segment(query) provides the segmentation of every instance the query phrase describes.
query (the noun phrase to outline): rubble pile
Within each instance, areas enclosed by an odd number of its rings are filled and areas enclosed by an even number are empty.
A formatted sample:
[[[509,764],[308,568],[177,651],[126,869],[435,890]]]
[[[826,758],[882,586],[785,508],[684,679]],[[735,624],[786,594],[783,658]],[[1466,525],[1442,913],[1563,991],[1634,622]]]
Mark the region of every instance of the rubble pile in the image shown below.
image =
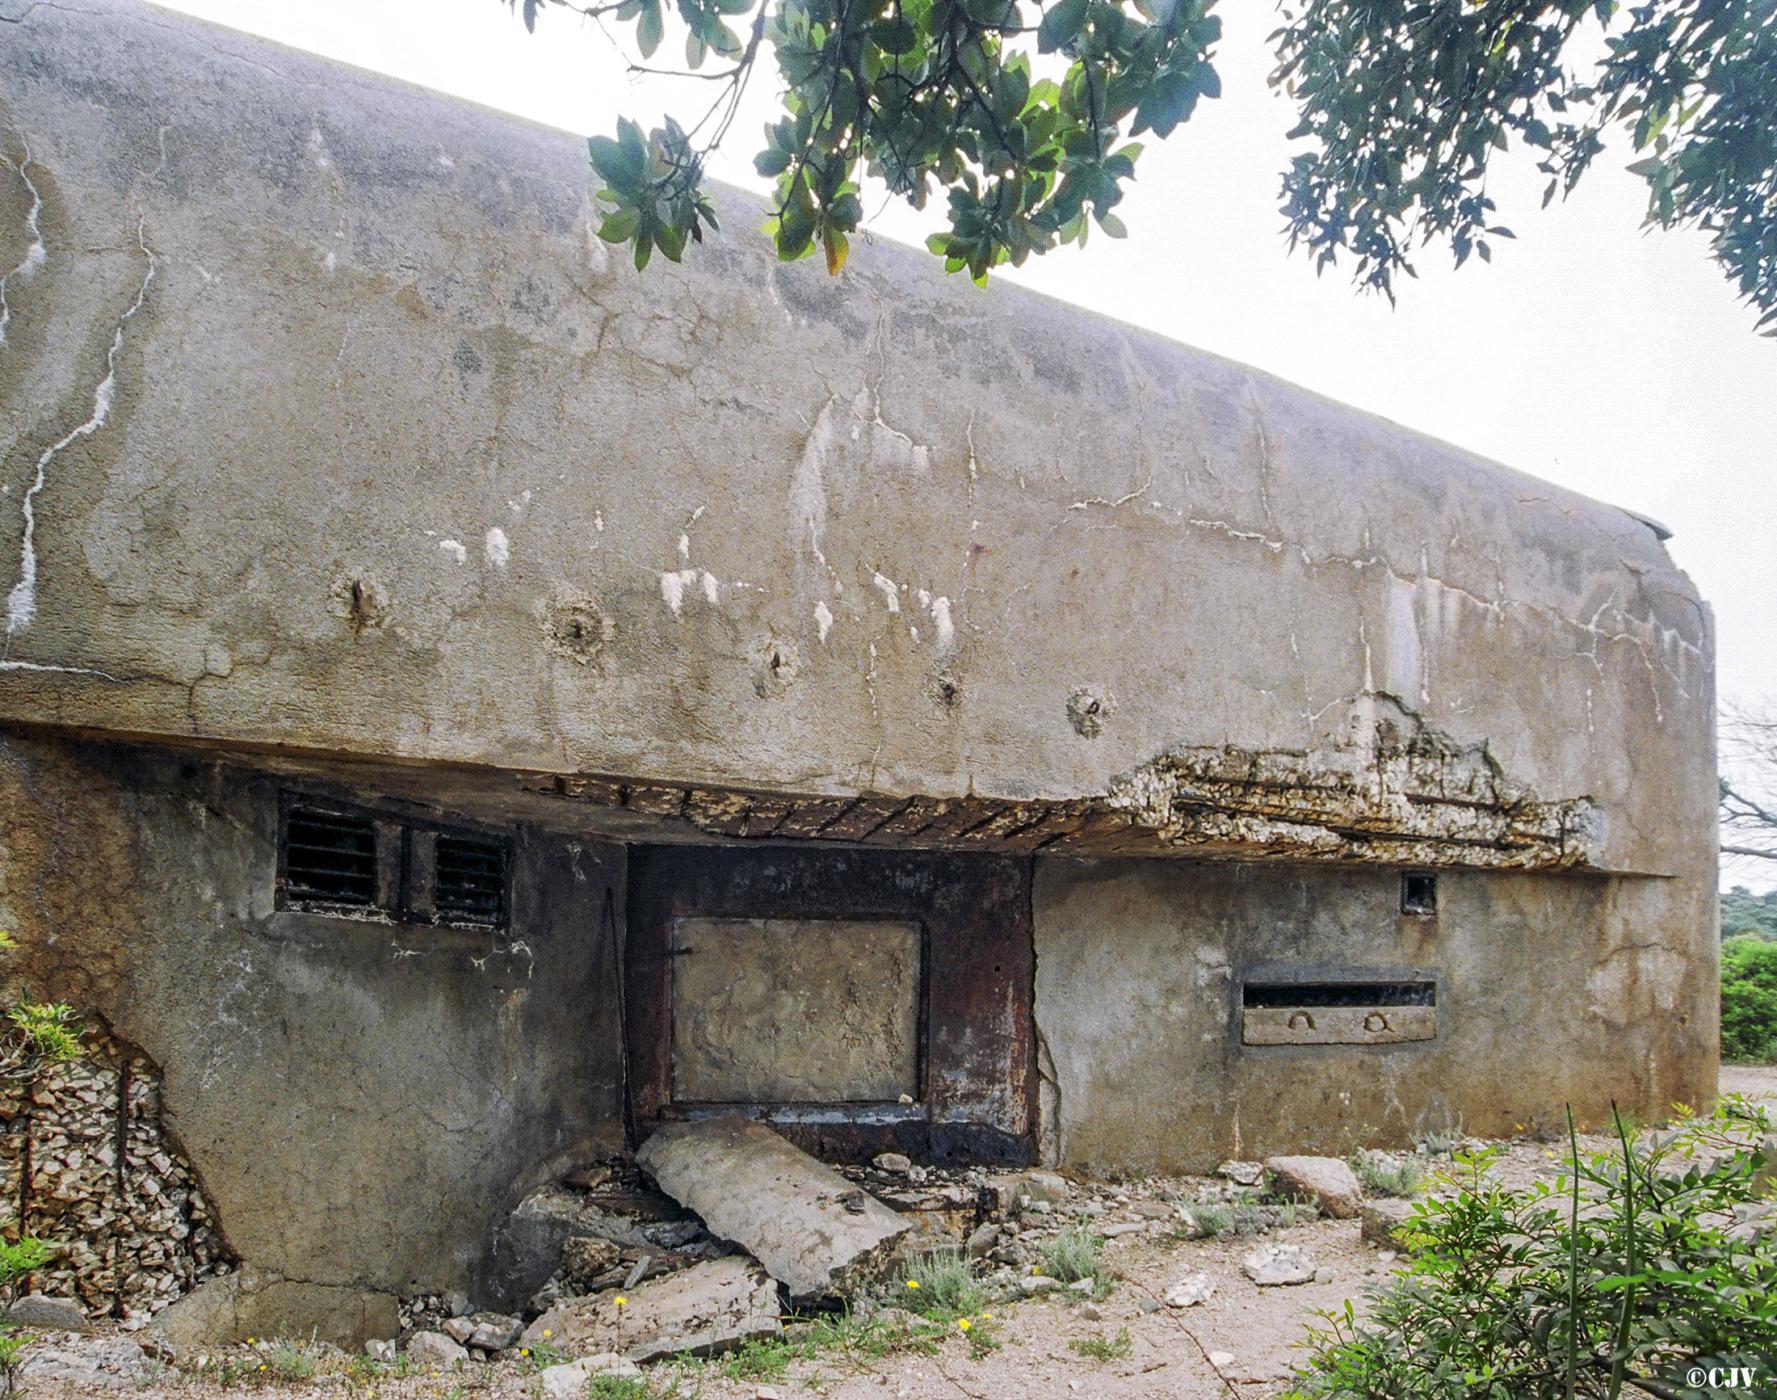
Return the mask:
[[[0,1076],[0,1198],[21,1203],[18,1229],[59,1247],[53,1263],[31,1276],[32,1291],[74,1299],[89,1317],[120,1317],[126,1327],[139,1326],[206,1278],[234,1267],[192,1167],[162,1125],[159,1075],[152,1063],[114,1042],[89,1036],[86,1058],[43,1068],[28,1080]]]
[[[631,1159],[619,1158],[582,1167],[532,1193],[514,1212],[507,1234],[517,1237],[519,1250],[542,1254],[550,1273],[528,1298],[528,1314],[541,1314],[561,1302],[614,1289],[633,1289],[645,1281],[733,1253],[734,1246],[712,1234],[700,1219],[653,1185]]]
[[[899,1311],[881,1304],[885,1284],[916,1267],[922,1253],[949,1250],[973,1261],[978,1284],[995,1300],[1072,1291],[1089,1310],[1102,1282],[1098,1277],[1051,1276],[1048,1265],[1070,1236],[1096,1242],[1260,1236],[1307,1218],[1350,1210],[1350,1170],[1343,1161],[1309,1158],[1224,1163],[1215,1177],[1081,1181],[1050,1171],[925,1165],[888,1151],[863,1164],[824,1165],[758,1122],[731,1117],[670,1124],[643,1143],[636,1156],[588,1164],[530,1194],[513,1213],[503,1234],[508,1283],[521,1282],[522,1317],[477,1311],[463,1295],[427,1295],[402,1305],[403,1340],[409,1354],[431,1362],[490,1359],[514,1347],[579,1357],[550,1382],[566,1394],[589,1374],[679,1354],[709,1355],[781,1333],[787,1311],[836,1303],[888,1317]],[[1322,1273],[1297,1245],[1268,1243],[1245,1254],[1242,1269],[1256,1287],[1301,1283]],[[1206,1274],[1179,1278],[1150,1307],[1197,1307],[1216,1291]],[[372,1342],[372,1355],[394,1357],[397,1341]]]

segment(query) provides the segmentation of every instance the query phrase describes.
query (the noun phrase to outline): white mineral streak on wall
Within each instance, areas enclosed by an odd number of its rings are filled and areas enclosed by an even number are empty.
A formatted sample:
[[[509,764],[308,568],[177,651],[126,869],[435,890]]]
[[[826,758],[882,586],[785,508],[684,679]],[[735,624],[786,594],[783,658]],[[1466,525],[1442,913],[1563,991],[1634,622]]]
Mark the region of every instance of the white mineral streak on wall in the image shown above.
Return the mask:
[[[39,190],[27,172],[31,161],[28,147],[23,147],[23,156],[17,164],[0,156],[0,164],[15,172],[24,184],[31,198],[31,206],[25,219],[31,240],[20,262],[0,279],[0,346],[4,346],[11,312],[7,296],[8,288],[14,280],[27,280],[46,262],[47,252],[41,230],[42,199]]]
[[[663,600],[677,618],[682,612],[685,590],[697,584],[699,575],[697,570],[687,568],[681,570],[664,572],[659,575],[660,589]]]
[[[450,556],[459,564],[466,563],[467,549],[463,544],[454,539],[446,539],[439,542],[439,548]]]
[[[147,266],[132,303],[117,322],[106,358],[106,372],[94,391],[93,408],[89,418],[51,445],[38,459],[31,486],[27,489],[22,506],[23,526],[19,580],[8,595],[6,633],[11,634],[28,627],[36,612],[38,565],[35,546],[35,497],[45,486],[51,462],[70,445],[99,431],[108,421],[115,393],[117,358],[123,346],[125,326],[142,308],[157,269],[157,260],[146,242],[144,221],[138,220],[137,238]]]
[[[829,455],[838,438],[837,409],[838,401],[835,395],[822,407],[806,438],[803,452],[791,481],[789,502],[792,518],[792,546],[799,551],[806,546],[825,565],[821,547],[826,525],[827,505],[824,484],[824,475]]]
[[[833,624],[834,617],[825,600],[819,600],[814,607],[814,615],[817,625],[819,639],[823,644],[827,641],[829,633]]]
[[[492,567],[504,568],[510,559],[510,543],[508,537],[502,528],[495,526],[487,531],[484,541],[484,557],[487,564]]]
[[[930,610],[937,632],[937,648],[942,652],[950,650],[954,646],[955,634],[950,601],[946,596],[938,596],[931,601]]]
[[[896,584],[879,572],[873,571],[872,580],[873,585],[882,593],[887,608],[890,613],[899,613],[900,609]]]

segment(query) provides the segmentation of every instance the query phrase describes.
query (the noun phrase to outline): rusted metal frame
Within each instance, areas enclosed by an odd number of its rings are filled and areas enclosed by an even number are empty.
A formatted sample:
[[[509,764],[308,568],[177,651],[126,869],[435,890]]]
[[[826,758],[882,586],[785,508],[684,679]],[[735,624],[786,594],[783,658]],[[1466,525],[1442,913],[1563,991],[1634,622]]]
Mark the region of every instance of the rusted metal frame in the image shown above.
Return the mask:
[[[916,921],[922,928],[919,1071],[922,1116],[904,1122],[867,1122],[836,1108],[822,1124],[779,1122],[780,1131],[831,1152],[854,1156],[894,1146],[929,1156],[1029,1161],[1034,1147],[1036,1099],[1029,860],[983,855],[951,855],[875,850],[838,851],[811,846],[731,847],[647,846],[631,849],[629,954],[625,980],[630,1068],[628,1094],[637,1134],[643,1136],[671,1112],[672,965],[669,933],[676,917],[884,918]],[[1016,1107],[996,1120],[992,1104],[1009,1098]],[[974,1055],[963,1062],[952,1058],[965,1045]],[[773,1106],[751,1106],[770,1121]]]

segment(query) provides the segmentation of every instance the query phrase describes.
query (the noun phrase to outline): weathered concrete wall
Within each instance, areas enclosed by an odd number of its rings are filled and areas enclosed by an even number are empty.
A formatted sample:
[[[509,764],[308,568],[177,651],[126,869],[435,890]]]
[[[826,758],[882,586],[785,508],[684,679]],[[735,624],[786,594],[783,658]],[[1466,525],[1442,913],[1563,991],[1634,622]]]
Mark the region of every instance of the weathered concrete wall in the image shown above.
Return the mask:
[[[1417,1135],[1456,1126],[1469,1133],[1500,1136],[1525,1126],[1558,1127],[1569,1102],[1583,1125],[1608,1120],[1611,1101],[1648,1119],[1714,1098],[1718,991],[1714,960],[1698,954],[1691,930],[1710,927],[1712,891],[1669,880],[1444,871],[1436,918],[1401,916],[1399,878],[1388,872],[1126,861],[1039,861],[1033,899],[1037,949],[1036,1022],[1043,1043],[1043,1152],[1050,1160],[1090,1170],[1207,1169],[1223,1159],[1295,1151],[1347,1152],[1361,1145],[1402,1145]],[[1254,970],[1272,977],[1427,976],[1437,980],[1437,1039],[1386,1045],[1242,1045],[1240,1023],[1241,981]]]
[[[343,1335],[393,1332],[396,1296],[477,1285],[490,1275],[494,1224],[532,1187],[581,1156],[623,1143],[615,940],[621,935],[625,872],[621,849],[584,845],[519,826],[515,834],[512,935],[324,917],[274,909],[278,785],[221,765],[138,750],[21,739],[0,744],[0,925],[18,931],[15,974],[39,996],[66,998],[161,1066],[164,1120],[190,1155],[229,1246],[254,1271],[261,1290],[237,1321],[246,1333],[275,1318],[283,1330]]]
[[[11,573],[0,717],[133,733],[800,793],[1106,802],[1184,844],[1216,851],[1527,866],[1570,864],[1712,879],[1711,637],[1707,613],[1648,528],[1631,517],[1218,359],[1000,285],[983,293],[893,245],[861,246],[842,279],[773,261],[747,199],[723,195],[725,234],[682,266],[636,274],[593,237],[581,141],[120,0],[81,7],[22,6],[0,49],[0,253],[9,318],[0,357],[0,568]],[[940,833],[968,826],[921,807]]]

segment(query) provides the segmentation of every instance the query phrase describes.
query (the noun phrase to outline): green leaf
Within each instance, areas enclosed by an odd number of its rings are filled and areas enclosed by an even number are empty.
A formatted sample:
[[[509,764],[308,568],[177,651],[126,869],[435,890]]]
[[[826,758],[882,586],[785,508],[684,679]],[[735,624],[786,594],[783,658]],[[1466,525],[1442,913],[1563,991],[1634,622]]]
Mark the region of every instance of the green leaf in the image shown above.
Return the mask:
[[[1040,52],[1047,53],[1052,52],[1070,43],[1080,34],[1088,16],[1089,0],[1057,0],[1045,14],[1038,28],[1038,47]]]
[[[587,143],[590,160],[596,172],[610,185],[620,187],[632,185],[640,178],[642,162],[624,142],[601,136],[592,136]]]
[[[859,199],[855,194],[846,193],[833,202],[828,211],[829,223],[842,229],[854,229],[862,216],[862,209]]]
[[[770,177],[779,175],[789,167],[792,159],[791,151],[782,149],[772,148],[759,152],[754,161],[756,171],[763,176]]]
[[[637,44],[643,59],[651,57],[663,39],[663,19],[660,4],[656,1],[646,5],[637,24]]]
[[[638,212],[632,208],[626,208],[612,214],[603,221],[598,231],[599,238],[612,243],[626,243],[634,235],[639,224]]]
[[[677,262],[681,260],[685,241],[684,233],[678,228],[662,224],[655,232],[655,239],[661,251],[670,261]]]
[[[914,25],[903,17],[896,16],[878,23],[872,27],[872,37],[879,47],[890,54],[899,55],[910,53],[916,45],[918,38]]]

